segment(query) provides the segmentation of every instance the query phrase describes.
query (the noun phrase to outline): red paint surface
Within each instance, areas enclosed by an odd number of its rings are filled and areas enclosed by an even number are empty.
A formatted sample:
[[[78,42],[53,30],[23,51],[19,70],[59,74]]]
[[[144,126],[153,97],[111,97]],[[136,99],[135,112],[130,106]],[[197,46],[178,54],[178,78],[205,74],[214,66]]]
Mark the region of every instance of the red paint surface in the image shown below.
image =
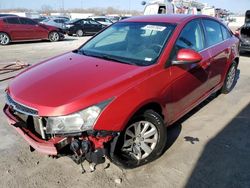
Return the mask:
[[[207,48],[200,52],[202,59],[200,62],[194,64],[178,65],[171,65],[169,61],[169,56],[177,38],[185,25],[194,18],[207,18],[207,16],[190,16],[192,15],[170,16],[160,16],[156,16],[136,17],[125,21],[132,22],[157,22],[178,23],[177,27],[156,64],[146,67],[122,64],[114,62],[72,53],[67,53],[61,56],[56,57],[30,68],[16,77],[11,83],[8,91],[15,101],[39,110],[39,116],[54,116],[65,115],[73,113],[108,99],[113,98],[112,102],[103,110],[94,127],[97,130],[122,131],[133,115],[142,107],[150,103],[156,103],[160,105],[167,125],[170,125],[176,121],[218,89],[220,89],[224,81],[226,73],[234,59],[239,57],[238,50],[239,41],[235,36],[217,45]]]

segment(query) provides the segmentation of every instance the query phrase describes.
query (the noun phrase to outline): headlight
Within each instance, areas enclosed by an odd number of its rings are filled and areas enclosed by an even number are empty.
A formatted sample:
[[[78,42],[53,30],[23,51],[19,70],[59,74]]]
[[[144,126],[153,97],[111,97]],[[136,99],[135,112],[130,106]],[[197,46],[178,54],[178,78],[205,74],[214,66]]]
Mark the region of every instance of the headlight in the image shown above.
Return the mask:
[[[89,130],[92,130],[95,123],[100,114],[104,108],[108,105],[111,100],[108,100],[93,106],[87,108],[79,112],[65,116],[53,117],[48,117],[47,122],[46,129],[46,133],[49,134],[62,134],[73,133],[77,133]]]
[[[70,28],[74,26],[72,25],[66,24],[68,25],[65,25],[66,28]]]

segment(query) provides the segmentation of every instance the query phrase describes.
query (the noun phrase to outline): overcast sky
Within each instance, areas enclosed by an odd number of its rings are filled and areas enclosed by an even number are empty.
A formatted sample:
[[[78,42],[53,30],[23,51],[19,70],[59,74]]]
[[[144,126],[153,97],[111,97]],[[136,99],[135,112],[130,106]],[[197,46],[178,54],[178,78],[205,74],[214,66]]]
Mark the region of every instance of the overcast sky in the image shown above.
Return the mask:
[[[138,10],[142,11],[144,7],[140,4],[142,0],[95,0],[97,1],[91,0],[0,0],[0,9],[13,8],[21,8],[36,9],[40,9],[42,5],[49,5],[53,8],[57,9],[62,7],[63,1],[65,9],[70,8],[79,8],[84,7],[82,8],[99,7],[106,7],[111,6],[115,8],[124,9],[128,9],[130,8],[134,10]],[[219,8],[224,8],[234,12],[244,12],[248,9],[250,9],[250,0],[199,0],[202,2],[209,3],[210,5],[214,5]]]

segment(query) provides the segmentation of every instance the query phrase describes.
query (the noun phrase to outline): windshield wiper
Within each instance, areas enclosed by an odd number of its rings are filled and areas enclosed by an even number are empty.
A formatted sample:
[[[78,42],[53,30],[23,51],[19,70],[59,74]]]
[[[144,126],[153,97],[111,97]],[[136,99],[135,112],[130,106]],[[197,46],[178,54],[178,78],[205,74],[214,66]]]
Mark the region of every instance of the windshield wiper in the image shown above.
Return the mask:
[[[139,65],[135,63],[130,61],[124,61],[119,58],[117,58],[107,55],[99,55],[101,56],[97,56],[99,57],[106,60],[114,61],[125,64],[134,65]]]
[[[99,58],[111,61],[119,62],[120,63],[132,65],[137,65],[138,67],[138,64],[134,63],[134,62],[122,60],[119,58],[118,58],[104,54],[101,55],[97,54],[87,53],[83,50],[82,50],[76,49],[78,50],[75,50],[72,52],[87,56]]]

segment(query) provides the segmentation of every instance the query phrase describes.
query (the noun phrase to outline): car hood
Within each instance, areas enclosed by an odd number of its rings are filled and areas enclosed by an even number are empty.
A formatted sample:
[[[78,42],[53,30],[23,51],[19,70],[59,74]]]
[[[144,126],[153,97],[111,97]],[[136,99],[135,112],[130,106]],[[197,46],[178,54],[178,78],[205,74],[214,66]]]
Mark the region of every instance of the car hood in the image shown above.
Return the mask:
[[[137,79],[136,75],[143,72],[148,67],[141,67],[133,65],[129,65],[82,55],[74,53],[67,53],[63,55],[56,57],[32,67],[20,74],[10,83],[8,90],[9,94],[15,101],[24,105],[38,110],[38,114],[41,116],[55,116],[71,114],[87,107],[111,98],[115,98],[121,92],[128,88],[135,83]]]

